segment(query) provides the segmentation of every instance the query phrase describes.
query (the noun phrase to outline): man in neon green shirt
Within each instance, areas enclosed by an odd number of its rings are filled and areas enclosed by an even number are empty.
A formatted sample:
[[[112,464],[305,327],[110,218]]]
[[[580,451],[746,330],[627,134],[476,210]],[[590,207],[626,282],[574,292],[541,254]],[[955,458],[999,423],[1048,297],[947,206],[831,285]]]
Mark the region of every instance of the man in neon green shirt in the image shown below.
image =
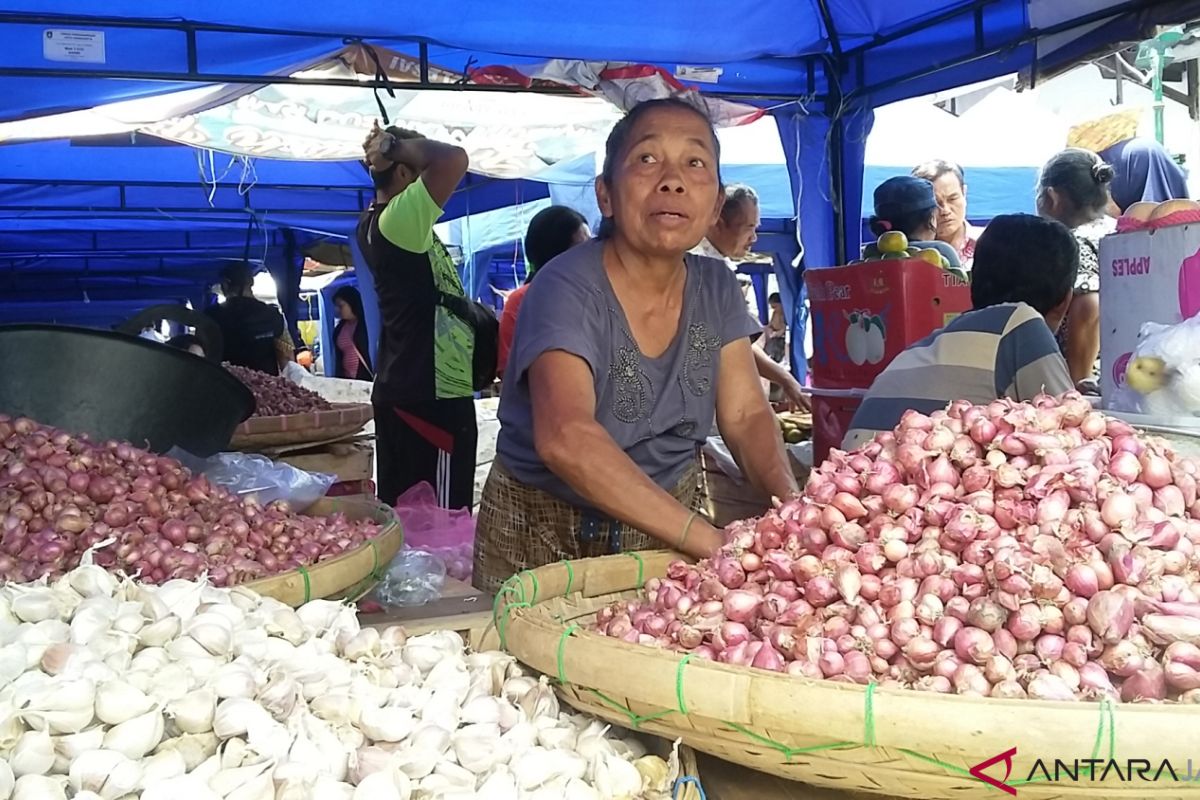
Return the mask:
[[[358,243],[373,277],[382,322],[377,375],[372,396],[377,434],[378,496],[390,505],[412,485],[425,481],[435,486],[440,504],[449,509],[472,506],[477,435],[472,382],[474,335],[472,328],[438,301],[444,296],[461,297],[465,294],[455,266],[433,228],[449,198],[467,171],[468,156],[461,148],[424,138],[420,134],[394,127],[381,129],[376,125],[363,147],[377,197],[362,216],[357,229]]]

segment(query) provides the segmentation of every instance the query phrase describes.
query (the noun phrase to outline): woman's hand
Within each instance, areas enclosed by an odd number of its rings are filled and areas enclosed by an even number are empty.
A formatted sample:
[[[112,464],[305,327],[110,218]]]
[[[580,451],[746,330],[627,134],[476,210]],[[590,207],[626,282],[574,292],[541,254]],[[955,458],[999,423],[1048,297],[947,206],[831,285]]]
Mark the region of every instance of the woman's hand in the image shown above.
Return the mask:
[[[686,535],[681,537],[680,542],[673,548],[695,558],[707,558],[713,555],[724,543],[723,533],[702,517],[698,516],[691,521]]]
[[[778,423],[763,391],[759,378],[765,356],[746,339],[739,339],[728,344],[721,350],[716,402],[718,427],[736,462],[754,485],[773,496],[783,498],[797,491],[797,484],[787,459],[779,433]]]
[[[396,141],[393,135],[379,126],[379,122],[375,119],[372,129],[364,141],[363,146],[365,159],[370,167],[377,172],[384,171],[395,163],[388,155],[395,147]]]

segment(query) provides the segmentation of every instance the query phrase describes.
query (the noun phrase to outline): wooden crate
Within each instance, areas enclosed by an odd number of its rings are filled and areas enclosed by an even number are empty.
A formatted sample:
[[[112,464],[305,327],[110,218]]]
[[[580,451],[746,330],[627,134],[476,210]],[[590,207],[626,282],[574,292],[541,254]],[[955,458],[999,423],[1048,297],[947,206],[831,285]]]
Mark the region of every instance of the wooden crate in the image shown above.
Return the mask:
[[[748,482],[739,483],[727,475],[707,452],[701,451],[704,488],[704,513],[718,527],[723,527],[734,521],[762,515],[771,507],[771,498],[758,490]],[[789,455],[789,460],[798,483],[802,488],[810,471]]]
[[[766,797],[775,800],[880,800],[881,795],[839,791],[834,789],[812,786],[754,770],[705,754],[697,754],[698,772],[707,800],[761,800]]]
[[[370,441],[354,440],[297,449],[291,449],[271,454],[272,458],[308,472],[331,474],[335,475],[339,482],[348,482],[372,480],[374,470],[374,449]]]
[[[498,649],[498,641],[492,641],[494,634],[489,639],[489,629],[492,625],[492,597],[459,580],[446,578],[441,598],[424,605],[389,609],[377,614],[360,614],[360,623],[365,626],[383,628],[394,625],[402,625],[411,636],[438,630],[452,630],[461,634],[468,645],[478,650]]]

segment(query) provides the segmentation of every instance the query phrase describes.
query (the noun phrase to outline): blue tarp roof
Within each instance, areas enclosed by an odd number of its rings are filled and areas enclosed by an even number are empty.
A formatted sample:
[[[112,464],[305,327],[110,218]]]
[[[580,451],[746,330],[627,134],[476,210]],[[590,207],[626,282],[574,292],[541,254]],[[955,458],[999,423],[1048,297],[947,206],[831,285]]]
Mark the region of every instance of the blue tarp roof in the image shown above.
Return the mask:
[[[1159,15],[1186,16],[1190,2],[1096,0],[1076,4],[1053,0],[911,0],[901,3],[872,0],[761,0],[752,4],[713,0],[695,0],[682,9],[676,3],[614,0],[602,4],[548,0],[469,0],[453,4],[417,3],[395,8],[364,0],[271,2],[155,0],[10,0],[0,18],[0,66],[11,73],[0,79],[7,118],[73,108],[178,89],[199,80],[286,73],[342,46],[347,37],[400,49],[426,45],[430,62],[451,67],[519,64],[549,58],[642,62],[663,65],[720,65],[724,69],[714,88],[726,93],[795,95],[867,91],[875,104],[970,82],[983,73],[996,74],[1025,68],[1036,59],[1044,63],[1129,34]],[[103,63],[82,59],[66,63],[47,61],[46,30],[95,30],[104,32]],[[1035,35],[1065,31],[1057,40],[1046,36],[1038,53],[1031,41]],[[810,69],[814,57],[833,61],[834,70]],[[105,82],[91,76],[121,74],[122,82]],[[53,75],[57,80],[21,81],[39,75]],[[1072,27],[1082,20],[1101,30]]]
[[[347,38],[377,44],[460,71],[468,66],[521,65],[556,58],[652,63],[683,79],[701,75],[694,87],[770,106],[780,126],[809,266],[830,265],[856,244],[863,175],[862,142],[871,125],[871,107],[1036,66],[1049,69],[1112,41],[1143,37],[1154,23],[1181,21],[1197,14],[1199,0],[907,0],[761,0],[753,4],[695,0],[687,5],[643,0],[611,0],[603,4],[541,0],[469,0],[453,4],[421,3],[392,6],[364,0],[267,2],[232,0],[10,0],[0,15],[0,119],[18,119],[173,91],[202,84],[254,84],[270,76],[286,76],[342,48]],[[235,240],[246,224],[246,202],[235,179],[215,196],[213,210],[197,187],[195,155],[165,148],[105,149],[75,158],[59,142],[57,151],[26,144],[0,148],[0,180],[23,174],[35,184],[3,186],[0,231],[116,230],[219,230]],[[353,166],[258,162],[249,205],[268,212],[266,225],[291,225],[310,235],[334,232],[361,202],[362,177]],[[482,210],[489,189],[504,193],[497,205],[537,198],[538,186],[496,189],[487,184],[462,194],[471,211]],[[64,30],[84,31],[91,43],[76,52],[58,46]],[[162,176],[181,174],[186,186],[167,185]],[[132,177],[148,173],[150,184],[137,186]],[[62,184],[89,180],[100,173],[100,183]]]

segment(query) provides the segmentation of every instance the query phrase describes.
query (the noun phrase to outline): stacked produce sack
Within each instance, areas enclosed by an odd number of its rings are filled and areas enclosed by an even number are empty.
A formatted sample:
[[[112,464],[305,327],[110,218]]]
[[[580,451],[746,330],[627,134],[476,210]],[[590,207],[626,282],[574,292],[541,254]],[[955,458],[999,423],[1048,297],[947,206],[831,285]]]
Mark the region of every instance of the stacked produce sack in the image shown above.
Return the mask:
[[[810,478],[802,496],[784,503],[764,516],[729,526],[726,544],[716,556],[693,565],[675,561],[665,578],[648,581],[645,599],[612,604],[597,615],[597,630],[625,641],[693,653],[697,657],[811,678],[978,696],[1076,701],[1105,697],[1130,702],[1200,702],[1200,504],[1197,499],[1197,463],[1176,456],[1165,441],[1141,435],[1128,425],[1094,411],[1080,395],[1021,403],[1001,399],[983,407],[960,401],[929,416],[909,411],[898,426],[853,453],[835,452]]]

